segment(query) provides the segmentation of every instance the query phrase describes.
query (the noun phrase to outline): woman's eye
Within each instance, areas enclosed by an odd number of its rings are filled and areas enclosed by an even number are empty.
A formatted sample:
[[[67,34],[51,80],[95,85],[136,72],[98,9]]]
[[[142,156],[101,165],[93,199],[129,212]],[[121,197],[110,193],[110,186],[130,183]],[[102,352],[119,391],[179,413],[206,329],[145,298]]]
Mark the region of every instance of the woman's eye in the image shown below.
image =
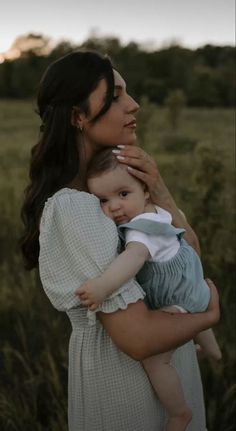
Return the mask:
[[[114,95],[113,97],[113,101],[117,101],[119,97],[119,95]]]
[[[119,194],[123,197],[125,197],[129,194],[128,193],[127,191],[123,191]]]

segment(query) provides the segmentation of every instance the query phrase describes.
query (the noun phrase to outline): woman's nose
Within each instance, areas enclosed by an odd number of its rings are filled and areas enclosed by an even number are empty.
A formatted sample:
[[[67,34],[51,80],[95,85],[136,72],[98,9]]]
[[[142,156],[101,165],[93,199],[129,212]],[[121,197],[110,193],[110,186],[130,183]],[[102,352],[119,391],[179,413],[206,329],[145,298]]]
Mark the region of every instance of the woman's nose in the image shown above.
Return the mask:
[[[127,109],[129,113],[133,113],[137,112],[140,106],[139,105],[130,95],[126,95],[128,96]]]

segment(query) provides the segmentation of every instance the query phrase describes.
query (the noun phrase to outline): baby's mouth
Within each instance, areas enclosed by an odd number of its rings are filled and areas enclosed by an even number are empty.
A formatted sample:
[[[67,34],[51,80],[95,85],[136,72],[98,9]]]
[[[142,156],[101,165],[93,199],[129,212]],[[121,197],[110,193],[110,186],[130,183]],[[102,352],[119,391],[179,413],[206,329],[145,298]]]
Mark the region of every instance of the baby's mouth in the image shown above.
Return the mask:
[[[119,217],[115,217],[115,223],[119,225],[120,224],[122,224],[126,222],[126,217],[124,216],[117,216]]]

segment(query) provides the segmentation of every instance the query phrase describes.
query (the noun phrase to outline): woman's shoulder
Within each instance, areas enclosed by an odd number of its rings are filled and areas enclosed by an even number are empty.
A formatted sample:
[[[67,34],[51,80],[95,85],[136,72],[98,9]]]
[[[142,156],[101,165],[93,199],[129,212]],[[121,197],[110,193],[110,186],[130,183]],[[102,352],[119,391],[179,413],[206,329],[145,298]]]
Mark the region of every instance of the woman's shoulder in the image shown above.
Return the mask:
[[[71,225],[71,230],[76,225],[78,230],[86,227],[93,226],[94,229],[98,230],[111,228],[116,231],[116,228],[113,221],[105,216],[101,208],[99,199],[96,196],[86,192],[68,188],[63,188],[58,191],[46,201],[42,214],[40,225],[40,231],[51,229],[55,230],[57,228],[62,229],[66,228],[67,230]]]
[[[73,207],[73,208],[78,206],[81,208],[85,208],[85,206],[94,207],[96,208],[100,206],[98,198],[96,196],[84,191],[79,191],[75,189],[67,188],[62,188],[49,198],[47,200],[44,206],[44,210],[51,206],[63,208],[64,207],[68,208]]]
[[[85,204],[86,203],[92,205],[97,205],[99,202],[98,198],[94,195],[91,194],[87,192],[81,191],[75,189],[67,188],[66,187],[59,190],[53,195],[49,198],[47,200],[45,206],[52,203],[57,203],[61,204],[70,202],[71,201]]]
[[[86,218],[87,220],[98,216],[103,211],[101,211],[99,199],[95,196],[89,193],[68,188],[62,188],[53,195],[46,200],[42,213],[41,222],[41,226],[48,220],[52,221],[52,220],[56,221],[57,219],[64,220],[68,222],[74,217],[82,219]]]

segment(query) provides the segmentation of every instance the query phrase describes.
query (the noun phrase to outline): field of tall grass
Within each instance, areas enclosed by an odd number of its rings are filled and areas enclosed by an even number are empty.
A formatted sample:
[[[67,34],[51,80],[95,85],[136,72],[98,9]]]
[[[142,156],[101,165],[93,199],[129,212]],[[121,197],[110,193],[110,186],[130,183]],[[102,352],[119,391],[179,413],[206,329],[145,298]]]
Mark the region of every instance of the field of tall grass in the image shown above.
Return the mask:
[[[21,230],[20,209],[24,189],[28,181],[27,176],[30,149],[38,138],[39,120],[34,112],[34,104],[29,101],[0,101],[0,202],[1,206],[0,219],[0,274],[1,278],[0,299],[0,431],[66,431],[67,387],[67,354],[70,325],[66,317],[53,309],[42,290],[37,272],[27,273],[23,268],[17,242]],[[172,130],[169,122],[167,108],[160,109],[144,101],[143,108],[139,115],[139,134],[143,147],[155,157],[159,167],[179,206],[186,214],[200,238],[202,249],[202,257],[206,274],[216,282],[220,292],[222,315],[221,322],[216,326],[215,331],[223,352],[223,359],[219,364],[214,364],[205,359],[200,360],[207,411],[208,431],[231,431],[235,429],[235,407],[236,401],[235,371],[235,232],[235,209],[234,114],[233,110],[214,109],[210,110],[184,109],[176,130]]]

